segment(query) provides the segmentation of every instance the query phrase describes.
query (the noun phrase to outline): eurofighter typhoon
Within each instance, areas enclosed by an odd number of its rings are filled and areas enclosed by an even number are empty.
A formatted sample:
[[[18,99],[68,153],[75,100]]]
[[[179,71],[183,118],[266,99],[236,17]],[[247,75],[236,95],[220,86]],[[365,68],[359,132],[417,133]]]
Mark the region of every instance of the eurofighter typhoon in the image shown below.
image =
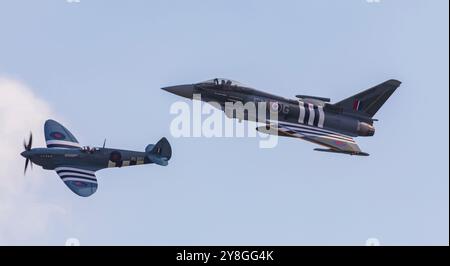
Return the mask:
[[[247,112],[227,111],[226,103],[234,103],[241,102],[245,107],[245,103],[252,103],[256,106],[260,103],[265,103],[265,126],[261,126],[256,129],[269,134],[276,134],[280,136],[299,138],[326,147],[314,149],[318,151],[368,156],[368,153],[361,151],[354,138],[360,136],[373,136],[375,132],[374,122],[378,120],[372,118],[381,107],[400,85],[400,81],[392,79],[333,104],[329,98],[304,95],[296,95],[296,99],[289,99],[257,90],[231,80],[218,78],[194,84],[180,85],[161,88],[176,95],[191,99],[195,99],[194,95],[200,95],[202,101],[217,103],[228,117],[246,120],[261,122],[258,114],[252,116]],[[277,119],[271,120],[269,115],[270,111],[277,113]]]

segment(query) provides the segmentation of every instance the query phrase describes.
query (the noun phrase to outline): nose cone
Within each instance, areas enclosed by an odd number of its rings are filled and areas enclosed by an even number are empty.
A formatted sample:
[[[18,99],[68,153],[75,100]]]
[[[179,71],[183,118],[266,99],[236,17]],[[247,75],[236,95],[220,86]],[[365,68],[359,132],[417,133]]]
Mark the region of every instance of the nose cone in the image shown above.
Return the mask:
[[[21,154],[21,156],[25,157],[23,158],[28,158],[29,156],[29,151],[23,151]]]
[[[194,85],[188,84],[190,85],[180,85],[167,87],[161,88],[166,91],[174,94],[179,96],[191,99],[193,98],[194,89]]]

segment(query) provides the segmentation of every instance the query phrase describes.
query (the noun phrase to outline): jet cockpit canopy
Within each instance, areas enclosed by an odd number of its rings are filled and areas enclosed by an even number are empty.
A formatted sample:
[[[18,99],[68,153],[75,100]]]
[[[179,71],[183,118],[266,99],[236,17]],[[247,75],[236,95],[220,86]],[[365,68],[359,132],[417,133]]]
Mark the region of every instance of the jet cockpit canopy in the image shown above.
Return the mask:
[[[200,83],[209,84],[220,85],[235,86],[239,86],[244,87],[246,86],[236,81],[228,79],[222,78],[214,78],[216,79],[211,79]]]

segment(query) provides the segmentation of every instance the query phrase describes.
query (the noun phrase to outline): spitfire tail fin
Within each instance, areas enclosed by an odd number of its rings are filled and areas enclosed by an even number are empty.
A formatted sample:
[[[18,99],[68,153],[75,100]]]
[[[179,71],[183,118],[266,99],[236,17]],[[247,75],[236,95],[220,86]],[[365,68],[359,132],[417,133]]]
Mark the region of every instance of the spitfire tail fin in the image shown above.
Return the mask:
[[[145,150],[148,158],[153,162],[159,165],[163,166],[167,166],[170,159],[172,155],[172,150],[170,144],[167,139],[164,136],[163,138],[159,140],[156,144],[149,144],[146,148]]]
[[[391,79],[376,86],[359,93],[334,104],[336,106],[348,111],[352,111],[361,113],[372,118],[376,113],[387,100],[399,86],[400,86],[401,82],[397,80]]]

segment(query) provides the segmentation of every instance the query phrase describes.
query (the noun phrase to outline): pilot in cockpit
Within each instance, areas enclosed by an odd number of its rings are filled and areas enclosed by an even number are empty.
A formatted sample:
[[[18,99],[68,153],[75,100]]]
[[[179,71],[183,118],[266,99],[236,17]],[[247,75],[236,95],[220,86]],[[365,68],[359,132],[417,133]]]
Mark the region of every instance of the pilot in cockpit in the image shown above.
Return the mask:
[[[96,149],[89,146],[83,146],[81,149],[82,152],[87,153],[94,153],[95,150]]]
[[[215,79],[208,81],[207,80],[207,84],[209,81],[209,83],[213,82],[215,86],[216,85],[221,85],[223,87],[231,87],[233,85],[237,85],[237,83],[232,81],[233,80],[223,79],[215,78]]]

